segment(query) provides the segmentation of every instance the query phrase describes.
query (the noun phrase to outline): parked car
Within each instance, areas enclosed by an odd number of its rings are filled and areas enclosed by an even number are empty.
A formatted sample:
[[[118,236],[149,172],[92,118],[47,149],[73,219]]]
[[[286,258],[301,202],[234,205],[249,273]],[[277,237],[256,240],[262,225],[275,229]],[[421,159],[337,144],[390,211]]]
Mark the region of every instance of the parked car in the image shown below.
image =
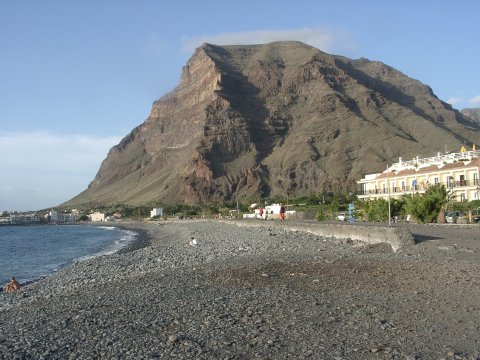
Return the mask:
[[[456,215],[455,212],[448,212],[445,215],[445,219],[447,223],[455,223],[456,217]],[[459,213],[460,212],[456,212],[458,215]]]
[[[464,219],[465,215],[459,211],[455,211],[453,212],[447,212],[445,218],[446,222],[449,223],[461,223],[456,219],[463,218],[464,218],[463,220],[468,222],[468,219]]]
[[[349,220],[349,213],[347,212],[340,212],[339,214],[338,212],[337,219],[339,221],[345,221]]]
[[[476,223],[480,222],[480,209],[475,209],[477,210],[472,210],[472,222]]]

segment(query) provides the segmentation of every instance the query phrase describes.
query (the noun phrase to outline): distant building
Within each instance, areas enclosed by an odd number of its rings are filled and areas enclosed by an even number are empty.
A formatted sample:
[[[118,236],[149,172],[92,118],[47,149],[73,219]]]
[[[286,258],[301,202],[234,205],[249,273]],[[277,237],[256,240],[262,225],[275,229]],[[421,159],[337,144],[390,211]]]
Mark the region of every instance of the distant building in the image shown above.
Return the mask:
[[[385,199],[389,197],[396,198],[406,194],[423,194],[431,185],[443,184],[453,196],[453,201],[470,201],[479,199],[479,172],[480,150],[467,151],[463,146],[459,153],[440,154],[429,158],[421,158],[417,157],[409,161],[405,161],[400,157],[398,162],[392,165],[382,173],[369,174],[357,182],[360,188],[358,199]]]
[[[69,211],[77,217],[80,217],[81,215],[81,211],[77,209],[71,209],[73,210]]]
[[[98,212],[93,212],[95,213],[90,214],[90,221],[95,222],[107,221],[106,220],[106,214]]]
[[[12,224],[31,224],[40,223],[40,217],[35,213],[21,213],[17,214],[11,214],[9,223]]]
[[[59,213],[55,210],[51,209],[45,216],[45,220],[50,223],[60,224],[67,223],[75,223],[77,218],[77,217],[74,212],[66,213]]]
[[[57,211],[52,209],[45,215],[47,222],[51,222],[56,223],[58,222],[58,213]]]
[[[279,220],[280,216],[280,209],[281,205],[279,204],[272,204],[264,207],[263,213],[263,217],[265,217],[267,213],[268,215],[268,216],[269,219],[278,218]]]
[[[72,213],[61,213],[59,214],[58,215],[58,223],[75,223],[76,221],[76,215]]]
[[[243,213],[243,218],[274,219],[279,219],[280,217],[280,211],[281,205],[279,204],[273,204],[262,207],[262,216],[260,216],[260,207],[254,209],[254,213],[244,214]],[[285,210],[287,211],[285,213],[287,217],[292,215],[296,213],[296,211],[294,210]],[[252,204],[249,208],[253,208],[257,206],[257,204]],[[285,206],[286,209],[290,206]]]
[[[151,218],[156,217],[162,217],[165,215],[163,215],[164,213],[163,208],[153,208],[150,213],[150,216]]]

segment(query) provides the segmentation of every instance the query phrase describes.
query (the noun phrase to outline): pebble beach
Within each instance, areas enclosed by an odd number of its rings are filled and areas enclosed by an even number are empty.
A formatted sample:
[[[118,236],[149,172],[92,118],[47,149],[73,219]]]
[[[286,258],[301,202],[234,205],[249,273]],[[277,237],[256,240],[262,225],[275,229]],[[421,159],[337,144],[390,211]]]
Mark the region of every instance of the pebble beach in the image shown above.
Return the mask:
[[[0,359],[338,359],[480,359],[480,240],[477,226],[452,228],[412,226],[417,244],[394,252],[388,244],[369,245],[346,239],[334,239],[277,227],[275,221],[267,221],[261,226],[251,227],[216,221],[186,220],[120,224],[138,233],[135,242],[118,253],[77,263],[12,293],[0,293]],[[188,245],[192,237],[197,241],[195,246]]]

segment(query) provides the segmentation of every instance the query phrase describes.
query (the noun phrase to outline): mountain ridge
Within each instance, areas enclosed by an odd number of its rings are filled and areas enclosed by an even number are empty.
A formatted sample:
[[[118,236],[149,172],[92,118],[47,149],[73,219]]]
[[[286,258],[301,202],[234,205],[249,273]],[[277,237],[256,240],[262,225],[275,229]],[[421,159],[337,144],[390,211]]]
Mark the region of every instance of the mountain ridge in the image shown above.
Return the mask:
[[[447,147],[454,149],[466,143],[480,143],[479,124],[437,98],[431,88],[383,63],[362,58],[355,60],[328,54],[300,42],[278,42],[264,45],[226,46],[204,44],[197,49],[183,68],[178,87],[154,102],[147,119],[111,149],[88,189],[69,201],[65,205],[85,206],[95,204],[205,203],[233,199],[302,195],[343,188],[354,188],[355,181],[366,173],[380,171],[399,156],[406,158],[422,154],[429,156]]]

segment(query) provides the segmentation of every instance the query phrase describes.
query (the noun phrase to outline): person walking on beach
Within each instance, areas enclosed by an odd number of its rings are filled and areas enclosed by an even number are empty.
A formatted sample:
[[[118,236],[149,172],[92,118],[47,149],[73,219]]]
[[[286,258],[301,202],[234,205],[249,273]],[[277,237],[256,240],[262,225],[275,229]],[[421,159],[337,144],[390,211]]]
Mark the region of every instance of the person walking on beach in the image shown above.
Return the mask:
[[[283,221],[285,220],[285,208],[283,204],[281,202],[280,207],[280,220]]]
[[[20,289],[20,285],[18,281],[12,276],[10,281],[6,284],[5,288],[5,292],[12,292]]]
[[[260,205],[259,210],[259,215],[262,220],[263,218],[263,209]]]

